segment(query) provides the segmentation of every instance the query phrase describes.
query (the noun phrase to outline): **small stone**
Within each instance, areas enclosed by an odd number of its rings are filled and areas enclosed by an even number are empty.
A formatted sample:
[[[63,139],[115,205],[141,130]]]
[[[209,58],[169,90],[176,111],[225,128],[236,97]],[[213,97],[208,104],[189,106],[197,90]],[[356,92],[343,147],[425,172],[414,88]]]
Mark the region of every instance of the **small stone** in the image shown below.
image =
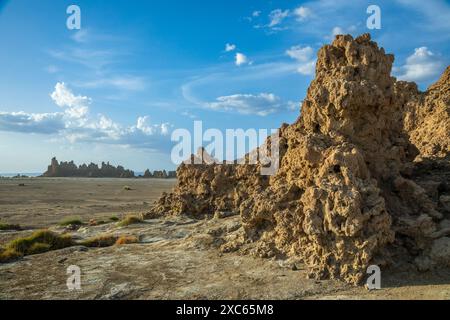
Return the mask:
[[[67,260],[66,256],[65,258],[60,259],[59,258],[58,263],[61,264],[67,261]]]

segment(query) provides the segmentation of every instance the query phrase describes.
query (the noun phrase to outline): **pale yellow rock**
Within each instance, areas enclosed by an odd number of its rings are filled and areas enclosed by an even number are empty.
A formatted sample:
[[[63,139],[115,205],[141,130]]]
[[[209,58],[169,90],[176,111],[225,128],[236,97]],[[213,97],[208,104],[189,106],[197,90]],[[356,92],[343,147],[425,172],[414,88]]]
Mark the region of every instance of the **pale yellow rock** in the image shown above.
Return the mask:
[[[314,278],[338,278],[357,285],[363,279],[370,264],[389,261],[389,253],[398,250],[414,257],[428,254],[434,240],[431,236],[436,230],[438,222],[445,218],[436,195],[447,197],[450,193],[450,187],[445,182],[450,180],[449,149],[450,144],[449,89],[450,72],[448,67],[441,79],[425,93],[418,92],[416,84],[398,81],[390,75],[395,56],[387,54],[366,34],[354,39],[350,35],[338,36],[331,45],[326,45],[319,51],[315,77],[309,88],[301,109],[301,116],[293,125],[282,125],[280,132],[280,168],[276,174],[269,178],[260,175],[260,165],[224,165],[210,164],[194,165],[182,164],[178,170],[178,184],[172,193],[163,196],[148,215],[155,216],[187,214],[196,217],[222,212],[240,213],[245,237],[238,241],[255,241],[259,244],[252,253],[262,257],[285,256],[302,259]],[[240,246],[238,242],[226,245],[235,249]]]

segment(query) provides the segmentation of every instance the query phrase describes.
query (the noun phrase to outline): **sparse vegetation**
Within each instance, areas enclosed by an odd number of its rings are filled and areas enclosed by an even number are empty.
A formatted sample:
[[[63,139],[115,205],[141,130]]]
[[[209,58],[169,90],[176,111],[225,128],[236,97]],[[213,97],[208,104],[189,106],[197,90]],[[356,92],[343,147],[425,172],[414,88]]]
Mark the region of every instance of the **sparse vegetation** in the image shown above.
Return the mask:
[[[51,250],[51,245],[47,243],[35,243],[31,245],[31,246],[28,250],[28,254],[30,255],[34,254],[38,254],[47,252]]]
[[[99,248],[108,247],[114,245],[118,239],[117,236],[109,235],[102,235],[93,238],[87,239],[81,242],[80,244],[87,247]]]
[[[123,235],[119,237],[115,243],[115,245],[122,245],[138,243],[139,241],[139,239],[135,236]]]
[[[129,186],[125,186],[122,188],[126,191],[130,191],[133,189]]]
[[[65,227],[71,225],[77,226],[81,226],[84,225],[83,221],[78,217],[68,217],[64,219],[58,224],[62,227]]]
[[[4,263],[13,261],[22,257],[22,255],[13,249],[6,249],[0,248],[0,263]]]
[[[127,226],[134,224],[138,224],[143,222],[143,220],[139,217],[134,215],[130,215],[126,217],[123,220],[118,223],[118,226],[124,227]]]
[[[113,222],[118,222],[120,220],[117,216],[113,216],[108,219]]]
[[[21,227],[19,225],[4,223],[0,222],[0,230],[2,231],[6,231],[21,230]]]
[[[23,237],[10,241],[5,247],[0,250],[0,262],[8,262],[24,256],[42,253],[53,250],[56,250],[72,246],[74,242],[70,236],[66,235],[62,236],[47,230],[41,230],[35,232],[28,237]]]

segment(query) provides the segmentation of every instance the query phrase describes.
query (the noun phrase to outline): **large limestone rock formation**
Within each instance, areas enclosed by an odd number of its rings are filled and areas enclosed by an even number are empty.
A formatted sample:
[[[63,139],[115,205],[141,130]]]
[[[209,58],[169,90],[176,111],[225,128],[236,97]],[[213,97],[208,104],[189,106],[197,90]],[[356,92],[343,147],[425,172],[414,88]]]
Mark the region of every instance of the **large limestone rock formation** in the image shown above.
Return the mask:
[[[394,56],[386,54],[367,34],[354,39],[350,36],[337,36],[334,42],[319,51],[315,77],[309,88],[301,109],[301,115],[293,125],[282,125],[280,132],[280,169],[270,178],[260,175],[260,165],[182,164],[178,170],[178,184],[172,194],[164,194],[149,214],[153,216],[184,214],[199,217],[223,212],[240,213],[245,234],[243,238],[223,247],[229,250],[247,242],[257,243],[255,254],[265,257],[276,255],[301,258],[309,268],[311,276],[318,278],[337,278],[356,284],[361,282],[369,265],[414,261],[419,269],[427,269],[436,264],[436,248],[448,242],[450,209],[450,145],[449,67],[438,82],[425,93],[418,92],[416,84],[398,81],[390,75]]]

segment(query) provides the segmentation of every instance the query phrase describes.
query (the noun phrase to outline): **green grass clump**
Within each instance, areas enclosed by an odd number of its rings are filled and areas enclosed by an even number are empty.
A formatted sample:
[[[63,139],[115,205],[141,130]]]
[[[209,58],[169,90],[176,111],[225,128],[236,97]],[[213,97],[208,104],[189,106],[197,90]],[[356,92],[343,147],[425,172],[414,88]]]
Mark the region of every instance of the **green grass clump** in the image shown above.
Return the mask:
[[[8,262],[27,255],[38,254],[54,250],[61,249],[72,246],[75,244],[71,237],[67,235],[62,236],[47,230],[41,230],[35,232],[28,237],[19,238],[11,241],[0,251],[0,262]]]
[[[0,230],[3,231],[21,230],[21,227],[18,225],[3,223],[0,222]]]
[[[4,263],[13,261],[18,259],[22,257],[22,255],[13,249],[6,249],[0,248],[0,263]]]
[[[71,236],[67,235],[62,236],[47,230],[42,230],[34,232],[30,237],[20,238],[13,240],[6,245],[6,249],[12,249],[23,255],[35,254],[36,251],[41,251],[44,245],[48,246],[48,251],[52,250],[56,250],[68,247],[73,245],[74,241],[72,240]]]
[[[31,245],[31,246],[28,250],[28,254],[30,255],[43,253],[47,252],[51,250],[51,245],[46,243],[35,243]]]
[[[80,218],[76,217],[69,217],[64,219],[58,224],[62,227],[65,227],[71,225],[80,226],[84,225],[83,221]]]
[[[129,186],[125,186],[122,188],[126,191],[130,191],[133,189]]]
[[[119,221],[120,220],[117,216],[113,216],[109,218],[110,221],[115,222]]]
[[[142,223],[143,221],[140,217],[132,215],[126,216],[123,220],[118,223],[118,226],[123,226],[121,227],[129,226],[129,225]]]

